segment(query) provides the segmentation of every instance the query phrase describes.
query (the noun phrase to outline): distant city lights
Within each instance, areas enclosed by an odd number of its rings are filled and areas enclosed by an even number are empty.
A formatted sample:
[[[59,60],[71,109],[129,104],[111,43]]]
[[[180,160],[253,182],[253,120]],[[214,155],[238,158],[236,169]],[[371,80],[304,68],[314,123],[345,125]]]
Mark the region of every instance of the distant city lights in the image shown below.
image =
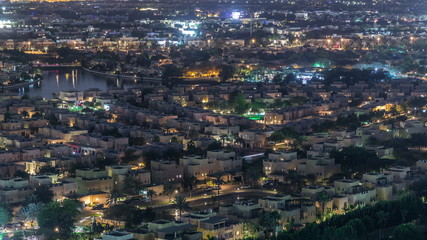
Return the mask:
[[[241,12],[235,11],[231,14],[232,19],[236,20],[240,19],[241,15]]]

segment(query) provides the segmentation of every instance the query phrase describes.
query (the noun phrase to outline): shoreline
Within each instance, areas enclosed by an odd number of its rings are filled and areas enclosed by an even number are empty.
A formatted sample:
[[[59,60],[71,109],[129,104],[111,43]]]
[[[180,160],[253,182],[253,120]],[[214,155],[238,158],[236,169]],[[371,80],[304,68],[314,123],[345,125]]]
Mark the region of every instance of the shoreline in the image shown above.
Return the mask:
[[[127,75],[117,74],[113,74],[101,72],[96,71],[85,68],[81,66],[80,67],[80,68],[89,73],[90,73],[103,76],[120,78],[137,79],[142,81],[151,82],[155,82],[157,83],[162,81],[162,79],[160,78],[148,78],[131,76]]]
[[[25,86],[29,86],[29,85],[41,82],[43,79],[44,78],[39,78],[41,79],[33,80],[32,82],[28,82],[13,84],[11,85],[1,86],[2,91],[4,89],[12,89],[21,87]]]

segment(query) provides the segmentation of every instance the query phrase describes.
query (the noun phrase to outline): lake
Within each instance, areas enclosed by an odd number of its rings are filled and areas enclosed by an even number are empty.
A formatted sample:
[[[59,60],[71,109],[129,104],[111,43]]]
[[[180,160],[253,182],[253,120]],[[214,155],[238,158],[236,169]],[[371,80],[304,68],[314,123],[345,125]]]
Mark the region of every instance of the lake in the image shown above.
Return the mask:
[[[134,80],[127,79],[125,80],[113,77],[109,77],[93,74],[80,69],[67,69],[65,70],[43,70],[42,72],[43,80],[39,83],[21,88],[7,91],[18,91],[21,96],[27,94],[30,96],[40,96],[46,98],[51,98],[53,93],[59,94],[60,90],[65,90],[74,89],[82,91],[92,88],[97,88],[101,90],[106,90],[110,88],[117,87],[126,89],[138,85]]]

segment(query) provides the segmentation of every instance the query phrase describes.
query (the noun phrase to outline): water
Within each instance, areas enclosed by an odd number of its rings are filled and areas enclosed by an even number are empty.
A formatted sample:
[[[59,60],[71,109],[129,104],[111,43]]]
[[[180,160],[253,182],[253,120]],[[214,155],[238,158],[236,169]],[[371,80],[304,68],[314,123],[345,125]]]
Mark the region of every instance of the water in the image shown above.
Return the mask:
[[[110,88],[117,87],[126,89],[138,85],[135,81],[129,79],[125,80],[117,78],[102,76],[86,72],[86,71],[78,69],[69,69],[65,70],[48,70],[42,71],[43,80],[41,82],[22,88],[8,91],[18,91],[20,96],[27,94],[30,96],[40,96],[46,98],[51,98],[53,93],[59,94],[60,90],[65,90],[74,89],[82,91],[92,88],[97,88],[101,90],[106,90]]]

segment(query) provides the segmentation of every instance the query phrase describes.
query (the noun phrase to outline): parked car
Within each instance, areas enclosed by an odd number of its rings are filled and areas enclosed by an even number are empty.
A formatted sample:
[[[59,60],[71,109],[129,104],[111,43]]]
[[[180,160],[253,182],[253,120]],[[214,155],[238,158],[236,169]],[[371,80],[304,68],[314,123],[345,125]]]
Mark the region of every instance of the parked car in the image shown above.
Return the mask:
[[[92,210],[100,210],[104,208],[104,204],[98,204],[94,206],[93,205]]]

